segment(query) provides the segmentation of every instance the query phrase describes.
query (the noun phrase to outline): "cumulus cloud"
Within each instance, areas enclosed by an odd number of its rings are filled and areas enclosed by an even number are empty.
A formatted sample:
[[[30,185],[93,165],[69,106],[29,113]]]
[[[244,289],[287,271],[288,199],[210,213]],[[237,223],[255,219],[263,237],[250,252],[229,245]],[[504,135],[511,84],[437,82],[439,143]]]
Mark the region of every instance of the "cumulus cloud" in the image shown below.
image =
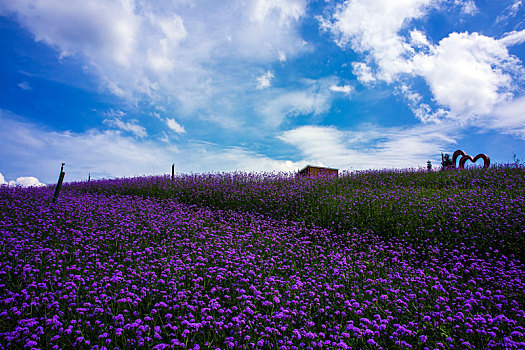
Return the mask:
[[[271,71],[267,71],[267,72],[260,76],[256,78],[257,82],[257,89],[263,89],[267,88],[271,86],[271,81],[273,77],[274,79],[274,75]]]
[[[186,132],[183,126],[180,125],[175,119],[171,118],[167,118],[166,121],[167,126],[172,130],[177,133],[180,134],[186,133]]]
[[[495,105],[512,97],[512,77],[510,72],[519,65],[518,59],[510,55],[504,45],[499,41],[493,38],[474,33],[452,33],[447,37],[441,40],[438,45],[432,46],[430,54],[422,53],[415,55],[411,61],[414,73],[423,77],[427,83],[436,101],[450,111],[452,117],[463,120],[473,117],[490,113]]]
[[[11,186],[32,187],[41,187],[46,185],[41,183],[40,182],[36,177],[29,176],[27,177],[19,177],[15,180],[6,181],[1,172],[0,175],[0,186],[3,185]]]
[[[430,45],[427,38],[425,34],[419,30],[415,29],[411,31],[410,32],[410,42],[412,46],[422,48],[426,48],[430,47]]]
[[[320,19],[322,27],[333,35],[337,44],[345,49],[349,48],[362,55],[365,62],[352,62],[353,71],[359,81],[364,84],[380,81],[394,84],[405,97],[416,118],[424,122],[437,122],[447,119],[452,119],[463,123],[491,113],[495,107],[512,99],[516,90],[516,83],[523,75],[523,68],[519,59],[509,54],[507,46],[521,44],[525,39],[525,31],[507,33],[500,40],[477,33],[451,33],[436,44],[431,43],[423,31],[410,27],[414,20],[423,18],[432,8],[440,9],[445,3],[439,0],[413,0],[403,1],[355,0],[346,2],[338,6],[330,17]],[[415,77],[422,77],[428,86],[433,97],[431,101],[425,101],[421,95],[416,96],[410,87],[410,80]],[[461,6],[464,13],[472,14],[477,11],[473,1],[455,1],[454,5]]]
[[[394,81],[399,74],[411,72],[410,65],[406,58],[412,51],[411,47],[398,32],[410,21],[421,17],[431,8],[438,4],[439,0],[418,0],[396,1],[368,0],[348,1],[338,7],[330,19],[320,19],[322,27],[333,34],[338,45],[344,48],[348,47],[359,53],[368,54],[372,57],[377,66],[377,71],[373,77],[369,77],[370,71],[362,65],[354,65],[354,70],[363,70],[368,74],[364,75],[366,80],[379,79],[389,82]]]

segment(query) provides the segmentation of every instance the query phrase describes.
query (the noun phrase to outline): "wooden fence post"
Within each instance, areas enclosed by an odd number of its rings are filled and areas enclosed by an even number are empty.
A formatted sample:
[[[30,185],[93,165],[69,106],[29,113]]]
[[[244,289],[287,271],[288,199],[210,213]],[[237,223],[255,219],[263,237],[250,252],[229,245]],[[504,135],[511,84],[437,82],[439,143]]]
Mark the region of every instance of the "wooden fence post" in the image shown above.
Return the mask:
[[[62,163],[62,164],[59,177],[52,202],[51,205],[54,205],[56,202],[58,198],[59,194],[63,181],[65,174],[65,173],[63,170],[65,163]]]
[[[172,165],[172,173],[171,180],[173,183],[174,179],[175,171],[174,162]]]

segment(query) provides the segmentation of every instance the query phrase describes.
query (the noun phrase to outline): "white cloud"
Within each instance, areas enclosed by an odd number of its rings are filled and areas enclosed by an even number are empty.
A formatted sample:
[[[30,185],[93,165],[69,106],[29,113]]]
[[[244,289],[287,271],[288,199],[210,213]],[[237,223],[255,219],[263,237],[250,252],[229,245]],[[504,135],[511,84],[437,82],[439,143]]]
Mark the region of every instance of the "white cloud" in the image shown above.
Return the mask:
[[[25,82],[22,82],[18,84],[17,84],[20,89],[27,91],[32,90],[32,88],[27,81],[23,81]]]
[[[167,134],[167,133],[163,131],[162,134],[162,136],[158,138],[161,142],[169,144],[170,143],[170,139]]]
[[[134,119],[124,122],[119,117],[112,119],[107,119],[103,120],[103,123],[109,126],[117,128],[131,133],[138,137],[146,137],[147,135],[146,129],[138,124],[138,121]]]
[[[422,96],[417,92],[413,91],[408,85],[404,84],[402,84],[402,85],[396,88],[397,92],[401,93],[407,100],[410,105],[414,106],[418,105],[421,101],[422,100]]]
[[[45,184],[40,183],[40,182],[36,177],[32,177],[31,176],[27,177],[18,177],[16,180],[15,184],[24,187],[38,187],[45,186]]]
[[[174,63],[171,56],[174,49],[177,48],[180,41],[187,37],[187,32],[184,25],[183,20],[180,16],[174,14],[166,18],[153,16],[150,12],[148,15],[150,21],[160,27],[162,34],[161,38],[156,40],[156,45],[151,45],[147,50],[147,58],[148,66],[155,72],[159,74],[163,74],[171,72],[174,68]]]
[[[331,85],[330,88],[330,90],[334,92],[338,92],[343,93],[349,95],[355,91],[355,90],[352,86],[348,85],[339,86],[337,85]]]
[[[300,17],[304,16],[306,11],[306,2],[302,0],[256,0],[254,3],[252,12],[250,16],[250,19],[257,23],[263,23],[271,16],[278,18],[278,22],[280,26],[289,26],[291,22],[298,21]]]
[[[473,0],[454,0],[455,5],[461,7],[462,14],[473,15],[479,12],[479,11],[476,5]]]
[[[36,177],[28,176],[30,177],[19,177],[15,180],[11,180],[7,182],[1,172],[0,175],[0,186],[3,185],[13,186],[32,187],[41,187],[46,185],[41,183],[40,182]]]
[[[274,79],[274,75],[271,71],[267,71],[267,72],[260,76],[256,78],[257,82],[257,89],[263,89],[267,88],[271,86],[271,81],[273,77]]]
[[[72,56],[72,62],[81,65],[83,72],[98,77],[100,88],[124,99],[131,106],[153,105],[165,107],[171,114],[163,113],[162,123],[167,123],[166,116],[175,115],[177,124],[187,127],[189,121],[200,120],[207,132],[213,129],[205,127],[213,122],[229,132],[241,129],[245,132],[257,118],[247,119],[252,114],[261,110],[264,103],[277,97],[267,88],[254,89],[257,83],[252,73],[262,67],[271,67],[273,63],[284,63],[312,49],[305,44],[300,32],[300,24],[306,14],[307,0],[270,1],[250,0],[159,1],[147,2],[136,0],[115,0],[106,10],[94,11],[106,7],[107,0],[91,0],[87,2],[73,0],[67,3],[64,10],[51,11],[60,1],[51,0],[49,8],[44,0],[21,0],[1,6],[0,15],[8,15],[44,43],[52,47],[67,60]],[[142,138],[153,136],[165,145],[172,144],[176,135],[165,134],[151,135],[148,124],[138,117],[139,122],[122,117],[106,117],[105,125]],[[258,123],[259,135],[270,132],[278,123]],[[295,100],[295,107],[287,108],[283,105],[284,113],[301,113],[299,95]],[[322,103],[317,97],[304,96],[303,100],[311,105]],[[268,72],[260,87],[271,86],[273,74],[271,78]],[[77,40],[73,37],[71,26],[84,37]],[[122,46],[121,60],[116,55]],[[117,32],[113,18],[119,23]],[[313,105],[310,110],[319,111]]]
[[[499,15],[496,19],[496,23],[500,23],[505,21],[516,16],[519,10],[523,4],[523,0],[515,0],[512,4],[506,7],[502,14]]]
[[[369,54],[377,65],[378,69],[372,79],[371,71],[362,65],[354,65],[354,72],[358,73],[364,70],[363,81],[372,81],[373,78],[391,82],[395,80],[399,74],[411,72],[410,65],[406,58],[413,50],[403,37],[399,35],[399,31],[411,20],[422,17],[428,9],[438,4],[440,0],[417,0],[395,1],[369,0],[356,0],[346,2],[338,7],[331,19],[321,19],[321,24],[323,28],[331,32],[336,38],[336,42],[342,47],[350,47],[356,52]]]
[[[332,100],[329,87],[333,85],[335,79],[329,78],[318,80],[304,80],[303,83],[307,86],[302,89],[290,90],[275,89],[266,97],[260,100],[259,104],[256,108],[259,113],[265,118],[265,124],[274,127],[278,127],[288,117],[302,115],[319,115],[328,111]]]
[[[507,33],[501,40],[475,33],[451,33],[436,44],[430,43],[425,34],[416,28],[409,29],[413,20],[423,18],[432,8],[438,8],[447,3],[440,0],[409,0],[405,1],[355,0],[346,2],[338,6],[331,17],[320,19],[322,27],[333,34],[338,45],[344,48],[349,48],[363,55],[364,62],[352,62],[353,71],[360,83],[367,84],[377,81],[383,81],[397,85],[410,85],[409,80],[418,76],[424,79],[432,94],[432,101],[425,102],[420,94],[417,103],[413,100],[415,96],[407,96],[407,91],[403,92],[416,118],[424,122],[438,122],[445,119],[452,119],[464,123],[483,115],[491,113],[496,106],[511,99],[516,89],[516,82],[523,74],[523,68],[519,59],[509,54],[506,46],[522,43],[525,39],[525,31]],[[472,1],[455,1],[454,6],[461,6],[464,13],[473,14],[477,9]],[[401,35],[408,29],[408,36]]]
[[[279,56],[279,61],[283,63],[286,62],[287,58],[286,59],[286,54],[282,51],[279,50],[278,52]]]
[[[507,33],[499,40],[503,45],[508,46],[518,45],[524,43],[525,41],[525,28],[524,30],[518,31],[514,31]]]
[[[414,72],[425,79],[436,101],[450,110],[452,117],[465,121],[472,117],[490,113],[495,105],[511,97],[512,83],[512,77],[508,72],[518,66],[518,60],[510,55],[504,45],[497,40],[475,33],[452,33],[447,37],[441,40],[438,45],[432,47],[430,54],[420,53],[414,56],[412,63]]]
[[[430,45],[427,38],[425,34],[420,31],[416,29],[415,29],[411,31],[410,32],[410,42],[414,47],[427,48],[430,46]]]
[[[395,94],[399,94],[404,97],[408,105],[414,114],[416,118],[425,123],[441,123],[443,119],[446,119],[450,117],[450,112],[440,108],[434,111],[429,105],[423,102],[423,97],[419,93],[414,91],[411,87],[405,84],[403,84],[395,88]]]
[[[199,155],[196,157],[191,157],[190,163],[192,167],[197,168],[196,159],[199,158],[199,168],[212,172],[237,171],[255,172],[259,171],[270,172],[274,171],[281,172],[285,172],[296,171],[302,166],[302,162],[293,162],[289,160],[276,160],[241,147],[236,147],[220,148],[216,145],[207,143],[194,143],[191,149],[192,154]]]
[[[304,126],[285,132],[277,138],[300,149],[305,157],[307,162],[325,166],[339,166],[349,162],[348,158],[352,152],[344,146],[344,142],[345,134],[333,127],[309,126]]]
[[[171,164],[175,163],[176,171],[184,173],[196,172],[247,171],[287,171],[296,170],[302,165],[288,160],[277,160],[240,147],[223,147],[210,143],[194,141],[184,144],[161,144],[125,136],[117,131],[106,131],[92,130],[82,133],[48,131],[31,124],[15,121],[10,113],[0,110],[0,150],[0,158],[10,165],[10,172],[25,173],[30,172],[49,183],[55,182],[61,161],[66,163],[66,172],[65,181],[86,180],[89,172],[93,179],[162,174],[170,173]],[[30,180],[19,180],[26,183]]]
[[[169,128],[175,132],[179,134],[181,134],[186,133],[186,132],[183,126],[180,125],[175,119],[171,118],[166,118],[166,123]]]
[[[361,62],[352,62],[353,73],[354,73],[359,81],[364,84],[368,84],[376,81],[375,73],[373,72],[372,68],[365,63]]]
[[[74,56],[85,71],[98,77],[102,88],[135,104],[144,98],[174,108],[183,117],[210,107],[217,113],[225,113],[219,108],[227,102],[238,102],[249,88],[249,78],[254,67],[277,61],[282,62],[308,50],[299,32],[300,21],[306,14],[306,0],[271,0],[225,1],[205,0],[197,2],[191,1],[165,1],[145,2],[138,0],[118,0],[109,2],[105,0],[73,0],[65,2],[58,0],[20,0],[1,3],[0,15],[11,15],[38,40],[56,49],[63,58]]]
[[[277,137],[282,141],[297,147],[302,153],[307,163],[347,169],[400,168],[424,166],[428,159],[435,161],[445,145],[455,144],[455,139],[449,135],[450,125],[427,125],[403,128],[383,128],[369,124],[361,126],[358,130],[348,131],[339,130],[334,127],[312,126],[304,126],[285,132]]]
[[[62,56],[67,56],[79,53],[84,54],[89,58],[95,60],[97,55],[101,55],[120,65],[125,66],[129,65],[136,43],[136,37],[140,20],[135,14],[135,6],[133,2],[128,0],[122,0],[110,2],[102,1],[89,1],[73,0],[65,2],[58,0],[37,0],[27,1],[21,0],[19,1],[11,1],[4,5],[4,11],[15,13],[19,21],[34,34],[36,40],[41,41],[59,49]]]
[[[522,96],[511,101],[497,106],[492,114],[483,118],[483,123],[488,127],[503,133],[511,134],[517,136],[525,141],[525,96]]]
[[[199,117],[200,120],[212,122],[218,125],[224,129],[230,131],[235,130],[239,130],[243,127],[246,126],[244,122],[238,119],[231,115],[225,114],[217,114],[212,111],[208,114],[201,114]]]

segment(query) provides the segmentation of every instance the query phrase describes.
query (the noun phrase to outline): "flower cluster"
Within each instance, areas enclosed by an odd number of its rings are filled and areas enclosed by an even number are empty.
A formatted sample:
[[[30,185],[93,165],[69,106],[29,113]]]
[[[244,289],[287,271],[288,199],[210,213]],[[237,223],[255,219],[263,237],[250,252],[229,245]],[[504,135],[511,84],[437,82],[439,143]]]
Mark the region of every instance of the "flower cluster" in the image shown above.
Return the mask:
[[[231,349],[448,349],[525,348],[525,267],[519,257],[498,249],[514,249],[510,240],[523,236],[524,173],[515,171],[439,174],[411,172],[379,172],[348,174],[337,179],[296,179],[284,176],[265,177],[249,174],[183,176],[172,182],[166,177],[137,178],[66,185],[57,205],[49,207],[52,188],[26,188],[0,187],[0,348],[63,349],[74,347],[89,349]],[[499,238],[486,246],[480,242],[487,236]],[[394,233],[386,234],[390,227],[403,227]],[[316,210],[321,218],[312,217]]]

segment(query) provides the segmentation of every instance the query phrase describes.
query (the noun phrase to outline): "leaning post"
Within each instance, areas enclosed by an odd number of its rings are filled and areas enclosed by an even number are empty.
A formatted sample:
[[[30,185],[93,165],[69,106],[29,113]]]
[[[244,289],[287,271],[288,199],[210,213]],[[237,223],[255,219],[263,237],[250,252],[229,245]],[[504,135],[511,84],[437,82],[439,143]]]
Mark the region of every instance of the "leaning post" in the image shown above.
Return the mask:
[[[62,164],[59,177],[55,191],[51,204],[54,205],[56,202],[58,198],[59,194],[63,181],[65,174],[65,173],[63,170],[65,163],[62,163]]]

